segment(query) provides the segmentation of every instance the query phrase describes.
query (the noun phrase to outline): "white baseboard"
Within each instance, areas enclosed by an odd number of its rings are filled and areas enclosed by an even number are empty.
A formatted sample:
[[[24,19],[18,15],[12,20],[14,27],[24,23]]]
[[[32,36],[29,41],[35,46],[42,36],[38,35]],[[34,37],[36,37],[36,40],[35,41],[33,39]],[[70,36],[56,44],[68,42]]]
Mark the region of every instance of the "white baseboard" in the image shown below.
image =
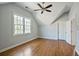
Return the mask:
[[[57,38],[53,38],[47,37],[38,37],[40,38],[49,39],[53,40],[51,39],[57,40]]]
[[[53,40],[58,40],[57,38],[53,38],[47,37],[38,37],[41,38]],[[64,40],[65,39],[58,39],[60,40]]]
[[[5,48],[1,50],[0,49],[0,53],[13,48],[17,46],[21,45],[25,43],[35,39],[39,37],[34,37],[34,38],[27,40],[23,42],[19,43],[15,45],[13,45],[9,47]]]

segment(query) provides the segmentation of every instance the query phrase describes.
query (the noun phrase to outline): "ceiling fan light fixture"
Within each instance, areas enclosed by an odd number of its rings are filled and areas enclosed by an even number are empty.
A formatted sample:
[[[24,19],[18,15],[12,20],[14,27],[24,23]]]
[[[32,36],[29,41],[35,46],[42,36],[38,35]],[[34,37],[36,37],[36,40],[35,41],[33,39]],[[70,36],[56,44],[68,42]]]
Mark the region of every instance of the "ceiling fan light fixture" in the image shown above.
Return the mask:
[[[26,5],[25,8],[28,8]]]
[[[43,6],[41,4],[37,3],[37,5],[42,9],[37,9],[33,11],[37,11],[42,10],[41,13],[42,15],[44,11],[51,12],[53,11],[49,10],[46,10],[51,7],[52,7],[52,4],[48,5],[49,6],[44,7],[45,2],[42,2]]]

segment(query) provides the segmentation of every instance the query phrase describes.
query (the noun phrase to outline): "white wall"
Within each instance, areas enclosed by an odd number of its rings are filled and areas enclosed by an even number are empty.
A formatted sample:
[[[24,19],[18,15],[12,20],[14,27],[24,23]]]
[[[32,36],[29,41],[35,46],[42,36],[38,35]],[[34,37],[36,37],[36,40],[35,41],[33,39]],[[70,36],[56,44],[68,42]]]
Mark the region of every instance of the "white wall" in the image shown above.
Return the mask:
[[[25,10],[19,7],[14,4],[4,4],[6,5],[1,5],[0,8],[0,50],[4,49],[5,48],[10,47],[14,45],[17,45],[18,44],[26,41],[37,37],[38,36],[37,33],[38,35],[37,30],[37,25],[33,18],[31,14]],[[23,35],[13,36],[13,16],[12,18],[13,14],[14,13],[22,16],[29,17],[27,18],[31,19],[32,23],[31,21],[31,32],[32,33]]]
[[[78,14],[76,7],[77,9],[77,5],[74,3],[71,8],[70,13],[69,11],[68,21],[66,23],[66,40],[69,44],[76,45],[77,36],[77,32],[76,27],[77,29],[77,22],[76,24],[77,18],[77,12]]]
[[[79,31],[77,31],[77,37],[76,44],[76,48],[78,51],[79,54]]]
[[[79,3],[75,4],[77,6],[73,8],[77,9],[76,10],[76,15],[77,13],[76,17],[77,19],[76,18],[77,26],[77,37],[76,44],[76,48],[78,51],[78,55],[79,53],[79,6],[78,8],[79,4]]]
[[[75,2],[73,5],[69,14],[69,20],[75,20],[71,22],[73,22],[72,27],[72,32],[74,33],[71,33],[75,35],[72,35],[72,43],[76,45],[76,48],[79,52],[79,28],[78,30],[79,26],[79,2]],[[75,26],[74,27],[74,25],[75,25]]]
[[[54,25],[47,25],[39,26],[39,37],[42,38],[55,39],[57,39],[57,28],[56,24],[52,24]]]
[[[58,30],[57,25],[57,21],[56,23],[48,25],[42,25],[42,22],[41,25],[39,27],[39,37],[43,38],[54,39],[56,40],[58,37],[58,33],[57,32]],[[68,15],[66,14],[64,15],[61,17],[60,17],[58,22],[59,24],[59,39],[64,39],[65,41],[65,29],[66,25],[65,22],[67,19]]]

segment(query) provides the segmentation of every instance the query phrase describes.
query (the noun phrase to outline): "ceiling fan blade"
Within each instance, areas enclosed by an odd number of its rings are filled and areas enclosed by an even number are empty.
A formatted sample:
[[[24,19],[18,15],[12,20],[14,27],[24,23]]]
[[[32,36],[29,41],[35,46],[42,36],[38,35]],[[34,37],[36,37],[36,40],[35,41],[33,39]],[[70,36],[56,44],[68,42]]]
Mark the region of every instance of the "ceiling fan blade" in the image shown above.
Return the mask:
[[[41,13],[42,15],[44,11],[41,11]]]
[[[37,5],[41,8],[43,9],[43,7],[38,3]]]
[[[42,9],[37,9],[33,11],[38,11]]]
[[[51,12],[51,10],[46,10],[47,12]]]
[[[48,8],[52,7],[52,4],[49,5],[44,8]]]

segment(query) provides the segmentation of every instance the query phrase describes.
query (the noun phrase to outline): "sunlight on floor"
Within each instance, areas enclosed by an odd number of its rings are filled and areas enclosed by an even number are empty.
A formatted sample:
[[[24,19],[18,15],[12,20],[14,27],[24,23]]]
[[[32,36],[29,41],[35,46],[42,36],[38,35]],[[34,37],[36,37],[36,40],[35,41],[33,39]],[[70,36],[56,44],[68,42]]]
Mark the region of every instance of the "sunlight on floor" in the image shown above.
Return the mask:
[[[32,48],[30,47],[26,47],[28,48],[24,50],[24,55],[31,56],[32,54]]]

